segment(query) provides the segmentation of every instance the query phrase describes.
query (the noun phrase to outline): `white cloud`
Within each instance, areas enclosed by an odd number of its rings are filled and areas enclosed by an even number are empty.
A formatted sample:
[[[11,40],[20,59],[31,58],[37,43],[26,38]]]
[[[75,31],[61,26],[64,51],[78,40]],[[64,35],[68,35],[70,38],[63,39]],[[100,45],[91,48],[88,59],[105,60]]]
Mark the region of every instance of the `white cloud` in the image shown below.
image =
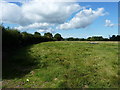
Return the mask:
[[[2,20],[4,24],[5,23],[11,23],[20,25],[19,27],[15,27],[15,28],[20,30],[31,29],[31,28],[34,29],[41,29],[48,30],[48,27],[52,24],[54,24],[55,25],[64,23],[72,14],[72,13],[76,12],[81,9],[83,8],[79,5],[80,4],[74,3],[62,2],[65,0],[58,0],[56,3],[56,0],[50,0],[48,3],[48,0],[30,0],[29,2],[25,3],[24,2],[22,6],[19,6],[13,3],[9,3],[5,1],[1,1],[0,4],[0,8],[1,6],[0,11],[1,11],[0,14],[0,20]],[[77,1],[75,0],[69,0],[72,1]],[[43,25],[46,24],[46,26]]]
[[[47,0],[32,0],[28,2],[23,4],[21,7],[16,5],[16,4],[4,2],[1,2],[1,5],[2,7],[0,11],[2,11],[2,16],[1,16],[3,21],[5,22],[16,23],[22,25],[22,26],[31,24],[36,23],[55,23],[57,24],[62,23],[74,12],[75,12],[82,8],[81,7],[79,4],[73,3],[72,4],[65,2],[61,2],[59,1],[63,1],[64,0],[60,0],[58,1],[60,2],[55,2],[55,0],[52,0],[52,2],[48,2]]]
[[[100,16],[101,16],[105,15],[104,10],[104,8],[98,8],[96,11],[91,9],[85,9],[85,7],[81,7],[78,3],[73,3],[77,0],[69,0],[73,2],[72,3],[64,2],[64,0],[49,0],[52,2],[48,2],[48,0],[30,0],[29,2],[25,3],[24,2],[22,6],[19,6],[13,3],[8,3],[4,1],[0,2],[0,7],[1,5],[0,11],[3,11],[1,12],[0,13],[0,20],[2,20],[4,24],[5,23],[14,23],[20,25],[19,27],[14,27],[17,29],[21,30],[32,29],[36,29],[40,32],[44,32],[48,31],[53,32],[53,27],[54,29],[57,25],[60,26],[56,28],[63,29],[67,29],[80,28],[84,28],[88,26],[93,23],[94,20]],[[68,22],[64,22],[74,13],[79,12]],[[79,11],[77,10],[81,10],[81,11],[78,12]]]
[[[4,2],[6,1],[1,1],[0,4],[0,20],[4,22],[13,23],[18,23],[20,19],[21,20],[22,19],[21,16],[21,8],[15,4]]]
[[[53,33],[54,31],[54,29],[50,28],[46,29],[40,29],[36,31],[40,33],[44,33],[48,32]]]
[[[93,21],[99,17],[99,16],[103,16],[107,13],[104,13],[104,8],[98,8],[96,11],[91,9],[91,8],[87,9],[84,9],[80,11],[80,12],[75,15],[75,17],[73,17],[70,21],[60,25],[60,26],[57,27],[57,29],[73,29],[84,28],[88,26],[93,23]]]
[[[113,27],[115,24],[112,23],[111,20],[105,20],[105,26],[108,27]]]
[[[49,27],[54,25],[55,24],[42,23],[35,23],[25,26],[14,27],[16,28],[15,29],[21,30],[34,29],[45,29]]]

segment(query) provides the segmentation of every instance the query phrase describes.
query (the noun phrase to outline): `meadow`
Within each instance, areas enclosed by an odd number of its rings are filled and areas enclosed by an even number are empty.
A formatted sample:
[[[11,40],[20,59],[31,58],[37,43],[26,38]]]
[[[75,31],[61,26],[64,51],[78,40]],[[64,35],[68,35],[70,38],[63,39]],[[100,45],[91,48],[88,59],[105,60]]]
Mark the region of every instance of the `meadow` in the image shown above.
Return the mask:
[[[6,59],[5,65],[4,63],[3,66],[3,88],[117,88],[118,86],[118,78],[119,80],[118,73],[118,43],[116,42],[98,42],[98,44],[90,44],[87,40],[86,42],[74,41],[56,41],[54,42],[47,42],[31,45],[12,52],[11,53]]]

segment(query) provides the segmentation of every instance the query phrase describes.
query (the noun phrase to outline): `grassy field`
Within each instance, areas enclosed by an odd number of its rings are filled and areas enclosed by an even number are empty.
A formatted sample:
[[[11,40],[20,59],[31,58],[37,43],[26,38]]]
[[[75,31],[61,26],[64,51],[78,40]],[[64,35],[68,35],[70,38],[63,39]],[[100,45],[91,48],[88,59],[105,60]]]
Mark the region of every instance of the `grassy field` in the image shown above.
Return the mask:
[[[82,42],[62,41],[60,42],[48,42],[32,45],[13,52],[10,54],[13,56],[8,57],[9,61],[6,61],[6,64],[3,65],[3,88],[110,88],[117,88],[118,86],[118,43],[114,42],[110,42],[106,43],[105,42],[101,42],[97,44],[91,44],[88,42]]]

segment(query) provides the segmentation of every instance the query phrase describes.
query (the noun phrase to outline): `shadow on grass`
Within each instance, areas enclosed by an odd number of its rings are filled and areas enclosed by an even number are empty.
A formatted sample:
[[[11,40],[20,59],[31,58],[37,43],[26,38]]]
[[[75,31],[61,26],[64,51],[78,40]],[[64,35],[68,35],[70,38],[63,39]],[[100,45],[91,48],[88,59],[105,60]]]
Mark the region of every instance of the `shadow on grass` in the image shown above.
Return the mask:
[[[5,52],[3,52],[2,69],[3,73],[2,71],[2,78],[5,79],[9,79],[20,78],[24,76],[34,69],[37,68],[37,64],[38,64],[37,60],[30,55],[30,53],[32,53],[30,50],[30,49],[33,45],[29,46],[28,46],[15,51]]]

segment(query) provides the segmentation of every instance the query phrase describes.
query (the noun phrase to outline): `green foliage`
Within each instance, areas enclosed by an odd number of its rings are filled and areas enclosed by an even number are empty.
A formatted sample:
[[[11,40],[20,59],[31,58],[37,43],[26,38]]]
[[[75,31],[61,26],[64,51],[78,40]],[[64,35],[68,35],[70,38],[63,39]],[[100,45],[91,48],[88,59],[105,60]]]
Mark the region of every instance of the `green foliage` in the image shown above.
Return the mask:
[[[89,37],[86,39],[82,38],[78,38],[70,37],[65,39],[65,41],[120,41],[120,35],[115,35],[117,36],[113,35],[112,34],[112,38],[111,36],[108,40],[108,38],[104,38],[101,36],[95,36]]]
[[[52,33],[48,32],[49,33],[45,33],[44,36],[45,37],[50,39],[54,38],[53,37]]]
[[[53,41],[54,39],[51,33],[47,33],[46,32],[44,36],[42,36],[37,32],[34,33],[36,34],[30,34],[26,32],[19,32],[18,30],[7,28],[2,27],[4,26],[0,26],[0,28],[2,31],[2,39],[3,53],[2,51],[3,59],[3,87],[20,88],[25,88],[29,87],[36,88],[34,87],[41,88],[68,88],[66,87],[73,88],[79,88],[84,87],[97,88],[118,87],[118,82],[117,84],[118,76],[118,44],[112,42],[110,43],[102,43],[93,45],[93,44],[77,42],[47,42],[48,41]],[[101,37],[91,37],[87,39],[90,40],[106,40]],[[118,35],[110,37],[110,40],[113,41],[120,40]],[[74,41],[84,40],[86,39],[73,38],[70,38],[65,40]],[[59,39],[61,35],[58,34],[54,36],[57,40],[61,40]],[[31,80],[28,82],[25,80],[27,79]],[[46,42],[47,43],[41,43],[42,42]],[[36,45],[32,45],[30,44],[35,44]],[[26,46],[30,45],[32,46]]]
[[[41,34],[37,32],[36,32],[33,34],[32,34],[25,32],[19,32],[18,30],[12,29],[8,27],[9,28],[6,28],[2,26],[0,26],[0,30],[2,30],[2,38],[3,44],[2,42],[3,48],[4,51],[9,50],[16,49],[24,46],[38,43],[50,41],[53,41],[53,37],[51,33],[45,33],[45,36],[41,36]]]
[[[63,41],[59,42],[46,42],[25,47],[26,48],[22,48],[19,50],[13,52],[8,59],[11,61],[4,68],[6,72],[3,72],[3,87],[6,88],[57,88],[117,88],[118,86],[118,43],[116,42],[99,42],[99,44],[89,44],[89,42],[84,42],[70,41],[68,42]],[[29,78],[29,82],[25,81]]]
[[[90,37],[86,40],[93,41],[103,41],[105,39],[101,36],[92,36],[94,37]]]
[[[0,28],[2,31],[2,38],[3,44],[2,42],[3,48],[3,50],[10,50],[15,49],[28,45],[35,44],[43,42],[52,41],[60,41],[64,40],[71,41],[87,41],[85,40],[92,41],[109,41],[107,40],[114,41],[118,41],[120,40],[120,36],[118,34],[117,36],[113,35],[113,36],[109,38],[111,39],[104,38],[101,36],[96,36],[87,38],[89,39],[79,38],[75,38],[71,37],[66,39],[63,39],[61,35],[57,33],[58,34],[53,35],[55,36],[53,37],[52,33],[49,32],[44,34],[44,36],[41,36],[41,34],[37,32],[36,32],[33,34],[32,34],[25,32],[19,32],[18,30],[12,29],[8,27],[9,28],[6,28],[2,26],[0,26]]]
[[[3,29],[2,35],[2,39],[3,43],[1,44],[3,44],[3,48],[14,48],[19,47],[19,46],[21,43],[21,37],[22,37],[19,31],[15,30],[16,29],[11,29],[7,30]]]
[[[33,43],[34,41],[34,37],[33,39],[34,36],[33,35],[26,32],[22,32],[21,35],[22,33],[22,37],[23,45],[29,45]]]
[[[54,35],[54,39],[57,41],[59,41],[63,40],[62,36],[58,33]]]
[[[34,35],[36,36],[40,36],[42,35],[38,32],[35,32]]]
[[[112,37],[110,37],[110,40],[113,41],[120,41],[120,35],[114,36],[116,35],[112,35]]]

